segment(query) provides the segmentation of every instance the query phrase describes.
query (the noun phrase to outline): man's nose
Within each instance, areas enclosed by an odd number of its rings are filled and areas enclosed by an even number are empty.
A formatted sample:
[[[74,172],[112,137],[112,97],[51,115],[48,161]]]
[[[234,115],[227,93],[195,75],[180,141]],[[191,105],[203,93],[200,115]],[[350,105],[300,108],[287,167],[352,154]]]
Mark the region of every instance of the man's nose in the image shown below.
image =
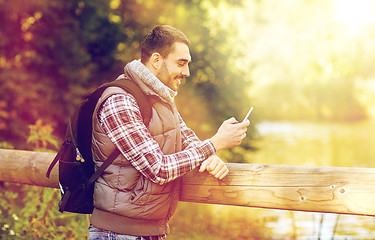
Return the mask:
[[[190,75],[189,66],[185,66],[182,72],[182,75],[186,77],[189,77]]]

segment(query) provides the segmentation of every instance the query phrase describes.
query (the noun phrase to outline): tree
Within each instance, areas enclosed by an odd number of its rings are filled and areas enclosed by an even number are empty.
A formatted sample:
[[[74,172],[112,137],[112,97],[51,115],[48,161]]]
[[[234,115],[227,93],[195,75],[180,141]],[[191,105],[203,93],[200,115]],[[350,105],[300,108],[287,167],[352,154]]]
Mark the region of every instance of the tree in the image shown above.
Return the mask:
[[[52,124],[58,130],[56,134],[61,137],[64,131],[67,118],[71,113],[73,108],[80,100],[83,95],[91,90],[82,88],[112,77],[118,63],[114,56],[118,42],[123,41],[123,36],[118,25],[112,23],[108,20],[109,8],[106,1],[62,1],[54,0],[52,1],[24,1],[0,2],[0,20],[4,26],[0,32],[1,40],[0,44],[2,69],[0,73],[1,94],[0,107],[0,139],[13,143],[19,148],[27,149],[26,140],[28,125],[32,125],[39,119]]]
[[[29,125],[33,125],[40,119],[54,127],[59,138],[63,136],[67,118],[82,98],[101,83],[114,79],[120,73],[124,63],[139,57],[139,44],[144,34],[156,24],[169,24],[181,29],[191,38],[192,44],[191,53],[194,61],[191,65],[192,74],[181,94],[181,102],[190,97],[199,97],[205,104],[205,120],[195,119],[196,114],[187,114],[186,108],[181,104],[180,110],[186,117],[190,125],[203,137],[210,135],[224,119],[230,116],[238,116],[246,111],[243,100],[246,93],[242,73],[233,67],[232,61],[237,53],[235,48],[228,47],[228,33],[215,26],[209,16],[210,1],[171,1],[162,4],[157,1],[119,1],[113,0],[77,1],[43,0],[25,3],[19,0],[10,3],[0,2],[2,23],[7,27],[0,29],[2,40],[0,44],[2,63],[4,67],[0,74],[1,87],[0,114],[0,141],[7,141],[20,148],[27,149],[26,140]],[[212,115],[218,116],[212,119]]]

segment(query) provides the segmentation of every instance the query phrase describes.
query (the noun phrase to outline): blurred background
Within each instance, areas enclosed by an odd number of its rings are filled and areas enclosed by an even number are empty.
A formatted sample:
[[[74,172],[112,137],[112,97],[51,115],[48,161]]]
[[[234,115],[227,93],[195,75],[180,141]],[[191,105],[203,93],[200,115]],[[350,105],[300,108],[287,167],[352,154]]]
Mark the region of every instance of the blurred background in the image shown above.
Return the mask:
[[[281,1],[261,0],[173,0],[169,1],[149,0],[16,0],[10,1],[0,0],[0,148],[56,152],[62,141],[68,119],[78,104],[100,84],[113,80],[122,73],[125,63],[140,58],[140,40],[154,25],[167,24],[182,30],[191,40],[191,75],[180,88],[176,103],[186,123],[203,139],[211,137],[223,121],[233,116],[240,121],[252,105],[250,134],[240,146],[219,154],[227,162],[317,166],[356,167],[374,167],[375,99],[375,0],[285,0]],[[368,217],[246,208],[188,203],[181,203],[171,222],[172,233],[167,239],[375,239],[375,218]],[[87,219],[83,216],[68,213],[60,214],[57,210],[58,190],[4,183],[0,184],[0,239],[84,239],[87,233]]]

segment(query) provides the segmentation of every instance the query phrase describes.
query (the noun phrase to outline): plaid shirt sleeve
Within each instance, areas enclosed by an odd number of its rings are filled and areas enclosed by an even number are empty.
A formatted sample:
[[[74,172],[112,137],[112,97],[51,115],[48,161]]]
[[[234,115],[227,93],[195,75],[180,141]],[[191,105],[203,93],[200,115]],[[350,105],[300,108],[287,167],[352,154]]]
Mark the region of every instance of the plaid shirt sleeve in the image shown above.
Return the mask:
[[[198,166],[216,151],[213,144],[210,140],[200,141],[191,130],[186,127],[181,118],[180,119],[183,143],[184,150],[170,155],[164,155],[158,144],[152,137],[146,126],[144,125],[139,108],[134,97],[129,94],[118,94],[110,97],[106,100],[99,112],[99,120],[102,127],[110,139],[119,149],[123,155],[139,172],[152,181],[159,184],[164,184],[173,180],[189,172]]]

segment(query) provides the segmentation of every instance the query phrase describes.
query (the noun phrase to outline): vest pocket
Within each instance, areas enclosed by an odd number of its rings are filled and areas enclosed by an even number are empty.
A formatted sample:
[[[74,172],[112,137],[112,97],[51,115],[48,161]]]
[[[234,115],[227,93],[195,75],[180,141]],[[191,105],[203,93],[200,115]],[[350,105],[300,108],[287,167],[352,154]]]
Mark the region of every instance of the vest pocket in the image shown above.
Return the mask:
[[[138,181],[135,186],[133,190],[132,189],[132,194],[130,198],[130,202],[133,204],[142,205],[144,202],[144,200],[142,200],[146,194],[145,191],[145,177],[142,175],[141,175],[138,180]]]

